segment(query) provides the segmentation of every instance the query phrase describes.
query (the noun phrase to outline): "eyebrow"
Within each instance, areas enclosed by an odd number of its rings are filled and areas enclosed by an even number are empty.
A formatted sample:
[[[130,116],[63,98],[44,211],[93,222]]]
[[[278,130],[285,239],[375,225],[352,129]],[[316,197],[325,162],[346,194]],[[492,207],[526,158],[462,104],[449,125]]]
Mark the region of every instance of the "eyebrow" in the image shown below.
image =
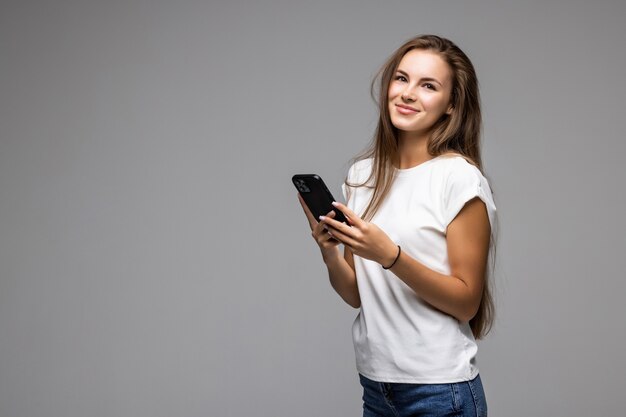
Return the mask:
[[[443,85],[441,82],[434,78],[430,77],[422,77],[421,79],[420,77],[420,81],[430,81],[435,82],[440,85],[443,86]],[[409,74],[406,72],[400,69],[399,68],[396,72],[400,73],[405,76],[409,78]]]

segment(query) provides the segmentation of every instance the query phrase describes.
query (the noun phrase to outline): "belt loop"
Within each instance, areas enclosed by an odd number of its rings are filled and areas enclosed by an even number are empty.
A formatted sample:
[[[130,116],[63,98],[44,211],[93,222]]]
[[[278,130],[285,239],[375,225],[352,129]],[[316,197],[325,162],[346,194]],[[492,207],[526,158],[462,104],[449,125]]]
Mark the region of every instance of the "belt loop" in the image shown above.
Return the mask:
[[[392,396],[392,389],[391,384],[387,383],[381,383],[381,390],[386,399],[390,399]]]

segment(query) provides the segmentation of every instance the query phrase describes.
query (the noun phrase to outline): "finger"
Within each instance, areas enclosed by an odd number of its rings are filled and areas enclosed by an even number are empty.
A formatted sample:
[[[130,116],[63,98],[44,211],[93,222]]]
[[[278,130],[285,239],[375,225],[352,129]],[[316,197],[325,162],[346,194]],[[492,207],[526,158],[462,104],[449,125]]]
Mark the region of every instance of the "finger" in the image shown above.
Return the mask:
[[[340,243],[337,239],[335,239],[331,233],[326,229],[320,225],[321,230],[317,233],[313,234],[316,241],[320,246],[326,248],[330,247],[335,246]]]
[[[343,244],[351,248],[354,248],[357,244],[358,246],[358,242],[350,236],[337,229],[330,228],[328,231],[328,234],[339,241]]]
[[[323,223],[319,222],[317,222],[314,227],[314,232],[318,233],[316,234],[322,233],[326,233],[327,229],[325,228]],[[322,217],[333,219],[336,215],[335,211],[331,211],[324,216]]]
[[[329,228],[329,226],[325,224],[320,222],[315,227],[313,231],[313,235],[316,240],[317,240],[321,237],[326,237],[329,233],[330,226]]]
[[[325,224],[334,229],[340,231],[346,235],[350,236],[352,238],[356,238],[359,228],[355,226],[355,227],[348,226],[347,224],[338,221],[327,216],[320,216],[320,223]]]
[[[309,222],[309,223],[312,230],[318,222],[313,215],[304,201],[304,200],[300,194],[298,192],[298,198],[300,203]]]
[[[326,247],[331,247],[336,246],[342,242],[338,241],[334,236],[329,233],[325,233],[322,238],[321,243],[322,246],[328,248]]]
[[[339,202],[335,201],[335,202],[331,203],[344,214],[348,221],[351,225],[358,225],[364,221],[355,213],[349,208],[345,205]]]

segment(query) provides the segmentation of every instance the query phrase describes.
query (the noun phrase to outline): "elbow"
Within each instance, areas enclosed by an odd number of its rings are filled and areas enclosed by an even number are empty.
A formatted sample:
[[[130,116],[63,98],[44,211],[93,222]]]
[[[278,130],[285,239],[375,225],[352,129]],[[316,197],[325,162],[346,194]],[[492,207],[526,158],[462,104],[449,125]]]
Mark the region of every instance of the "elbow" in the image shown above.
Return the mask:
[[[461,322],[468,322],[474,318],[478,312],[479,306],[480,305],[470,305],[472,306],[468,306],[457,312],[455,316],[456,319]]]
[[[453,314],[456,319],[461,322],[468,322],[474,318],[478,313],[481,305],[482,293],[477,291],[473,291],[465,294],[460,298],[456,304],[456,310],[454,314]]]
[[[361,303],[360,298],[356,298],[358,299],[350,300],[343,300],[348,304],[355,309],[359,309],[361,307]]]
[[[460,313],[462,314],[457,314],[455,318],[460,322],[465,323],[470,321],[475,315],[476,314],[468,314]]]

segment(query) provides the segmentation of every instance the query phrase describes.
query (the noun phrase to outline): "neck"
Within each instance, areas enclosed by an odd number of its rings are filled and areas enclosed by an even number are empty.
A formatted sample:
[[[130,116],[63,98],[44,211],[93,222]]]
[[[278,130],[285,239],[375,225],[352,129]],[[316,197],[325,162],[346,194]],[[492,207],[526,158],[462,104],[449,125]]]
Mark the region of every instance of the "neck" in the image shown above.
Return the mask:
[[[428,135],[412,135],[406,132],[400,131],[398,139],[398,152],[399,156],[398,167],[400,169],[407,169],[418,165],[433,158],[427,151]]]

